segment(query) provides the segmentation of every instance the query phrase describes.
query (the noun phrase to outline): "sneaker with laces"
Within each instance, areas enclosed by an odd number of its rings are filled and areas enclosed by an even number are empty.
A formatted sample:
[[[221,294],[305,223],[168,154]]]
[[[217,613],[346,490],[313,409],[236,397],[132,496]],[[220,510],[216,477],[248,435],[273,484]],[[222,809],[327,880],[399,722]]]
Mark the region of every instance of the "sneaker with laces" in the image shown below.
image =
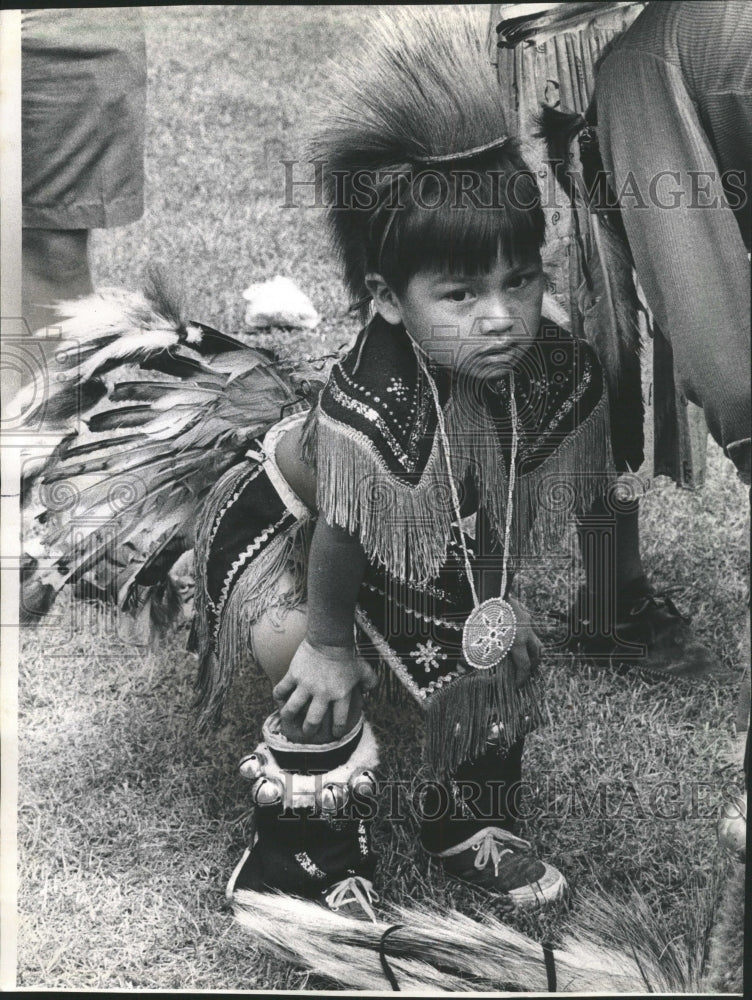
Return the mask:
[[[518,907],[542,907],[561,897],[566,890],[567,882],[559,870],[535,857],[530,843],[506,830],[496,827],[485,827],[458,845],[440,852],[427,852],[429,856],[442,862],[444,869],[449,876],[489,893],[504,895]]]
[[[342,880],[322,892],[318,901],[332,911],[351,918],[362,920],[370,920],[375,923],[380,922],[373,905],[379,902],[379,897],[369,879],[355,875]]]
[[[607,630],[600,625],[599,603],[596,597],[583,586],[570,611],[570,648],[589,659],[604,660],[635,669],[648,679],[702,678],[729,679],[729,673],[707,647],[696,638],[690,622],[678,609],[669,594],[656,592],[644,578],[627,586],[617,598],[615,626]]]

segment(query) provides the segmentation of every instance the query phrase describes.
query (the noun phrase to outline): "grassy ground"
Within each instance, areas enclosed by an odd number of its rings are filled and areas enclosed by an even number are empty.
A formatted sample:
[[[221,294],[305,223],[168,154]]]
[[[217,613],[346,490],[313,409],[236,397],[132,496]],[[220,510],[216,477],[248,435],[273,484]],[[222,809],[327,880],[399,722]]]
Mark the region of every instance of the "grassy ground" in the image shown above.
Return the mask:
[[[326,986],[260,953],[223,909],[223,884],[244,845],[250,817],[247,787],[237,777],[236,760],[255,745],[269,702],[267,686],[256,676],[241,677],[223,727],[207,739],[196,736],[191,708],[194,659],[184,651],[185,628],[162,648],[148,654],[131,646],[118,620],[64,600],[50,624],[24,637],[21,667],[19,985],[26,987],[254,990]],[[355,333],[315,209],[281,210],[284,176],[278,160],[300,156],[299,133],[321,90],[323,55],[353,46],[363,11],[345,7],[177,7],[145,9],[149,62],[146,214],[129,228],[96,234],[93,262],[97,283],[138,285],[148,263],[162,264],[183,283],[195,317],[227,331],[242,330],[243,287],[280,272],[297,280],[325,319],[312,335],[266,334],[259,340],[293,351],[328,352]],[[631,881],[663,915],[672,936],[689,938],[698,908],[713,906],[718,867],[713,819],[723,783],[735,774],[727,763],[735,685],[646,685],[637,678],[592,670],[568,657],[548,658],[550,725],[527,742],[529,833],[545,856],[564,869],[574,890],[571,911],[517,923],[537,937],[558,921],[577,921],[577,896],[599,884],[621,898]],[[711,448],[708,487],[694,496],[660,485],[642,503],[644,554],[656,584],[678,587],[677,600],[723,663],[739,674],[737,651],[747,586],[747,495],[716,448]],[[383,859],[379,890],[391,900],[425,900],[473,911],[478,901],[444,881],[415,850],[415,824],[407,809],[403,823],[378,822],[377,836]],[[384,743],[385,777],[410,778],[419,762],[420,720],[417,710],[377,703],[372,716]],[[561,541],[559,569],[533,568],[523,577],[524,596],[539,617],[571,599],[571,536]]]

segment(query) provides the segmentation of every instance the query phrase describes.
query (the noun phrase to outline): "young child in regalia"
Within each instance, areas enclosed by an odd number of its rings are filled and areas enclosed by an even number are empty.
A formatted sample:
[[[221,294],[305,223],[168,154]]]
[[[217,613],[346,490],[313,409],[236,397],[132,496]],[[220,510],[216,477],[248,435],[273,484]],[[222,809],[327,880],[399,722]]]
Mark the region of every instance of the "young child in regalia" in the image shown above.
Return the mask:
[[[144,490],[113,519],[128,568],[152,518],[159,527],[148,556],[114,592],[131,595],[135,586],[164,599],[166,569],[195,538],[196,579],[194,637],[200,663],[199,686],[204,723],[217,721],[237,667],[254,660],[271,680],[276,708],[263,724],[260,743],[240,764],[255,804],[255,834],[226,887],[231,900],[242,890],[278,891],[314,899],[339,912],[373,916],[375,861],[367,800],[377,794],[379,749],[363,710],[363,694],[382,676],[396,679],[425,711],[425,758],[434,776],[422,804],[421,846],[447,873],[520,906],[544,904],[563,893],[565,878],[514,832],[524,737],[542,722],[541,649],[526,608],[509,592],[514,573],[526,555],[545,546],[612,481],[608,407],[600,369],[591,348],[540,316],[545,282],[540,255],[546,231],[538,186],[508,128],[480,33],[462,9],[437,7],[426,14],[405,7],[382,16],[353,60],[332,79],[330,103],[315,128],[312,155],[324,179],[329,224],[348,290],[366,322],[350,350],[336,363],[318,399],[302,399],[290,371],[243,344],[200,324],[182,324],[168,302],[121,295],[100,298],[63,323],[81,357],[75,374],[46,402],[47,414],[65,414],[65,391],[89,412],[87,437],[75,436],[58,449],[41,476],[43,487],[86,473],[144,470]],[[45,612],[62,580],[81,579],[100,557],[94,532],[90,549],[59,561],[65,573],[25,588],[25,607]],[[135,359],[160,377],[114,384],[116,366]],[[82,489],[93,505],[112,490]]]
[[[257,805],[255,837],[233,874],[227,889],[277,890],[318,899],[335,909],[371,912],[375,864],[368,822],[357,811],[357,794],[377,782],[378,746],[362,710],[362,691],[374,685],[373,663],[391,671],[426,710],[426,756],[443,783],[429,787],[420,844],[450,874],[523,905],[541,905],[558,896],[566,884],[561,872],[539,860],[512,830],[524,736],[541,722],[540,651],[527,611],[509,592],[512,559],[550,537],[563,520],[556,487],[574,490],[579,509],[601,491],[609,474],[608,415],[599,367],[587,345],[542,320],[544,219],[536,183],[506,127],[497,85],[469,19],[437,8],[428,16],[403,11],[381,19],[363,52],[333,80],[333,100],[317,124],[313,158],[324,163],[329,223],[350,294],[368,319],[352,348],[336,365],[311,412],[290,413],[266,435],[259,459],[232,470],[218,488],[198,541],[200,626],[205,712],[216,716],[236,662],[251,652],[271,680],[277,709],[264,723],[261,745],[241,764]],[[460,785],[475,788],[474,809],[458,805]]]

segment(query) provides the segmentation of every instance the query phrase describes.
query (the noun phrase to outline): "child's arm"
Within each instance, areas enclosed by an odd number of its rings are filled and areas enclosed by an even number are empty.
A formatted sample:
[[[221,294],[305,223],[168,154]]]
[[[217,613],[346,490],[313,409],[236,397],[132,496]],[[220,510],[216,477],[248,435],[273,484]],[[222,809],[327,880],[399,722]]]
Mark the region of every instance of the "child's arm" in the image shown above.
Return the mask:
[[[357,537],[329,523],[319,515],[311,545],[308,568],[307,633],[292,660],[285,676],[274,689],[274,698],[285,703],[280,713],[284,727],[296,731],[298,716],[302,721],[302,737],[309,740],[318,731],[331,706],[332,718],[332,736],[337,739],[353,724],[351,700],[357,686],[371,687],[375,682],[373,671],[357,656],[353,634],[354,616],[358,593],[366,570],[367,559]],[[276,461],[284,477],[299,496],[311,506],[315,505],[315,473],[300,457],[300,431],[295,428],[281,439],[276,452]]]
[[[366,558],[357,539],[319,517],[311,545],[308,573],[308,620],[306,637],[298,648],[284,677],[273,690],[275,699],[286,702],[280,712],[283,726],[296,732],[299,716],[302,721],[302,737],[308,741],[317,733],[331,706],[332,718],[332,735],[335,739],[343,735],[354,723],[351,701],[354,690],[361,684],[367,688],[375,683],[373,671],[356,653],[353,635],[354,613],[359,589],[366,567]]]
[[[480,507],[476,524],[476,536],[480,568],[480,573],[477,581],[478,597],[480,602],[500,596],[502,571],[502,556],[501,547],[484,511]],[[517,622],[515,638],[509,654],[515,669],[515,680],[519,688],[529,679],[532,672],[538,668],[541,658],[542,644],[532,628],[530,615],[526,607],[515,598],[507,597],[509,603],[513,608]]]

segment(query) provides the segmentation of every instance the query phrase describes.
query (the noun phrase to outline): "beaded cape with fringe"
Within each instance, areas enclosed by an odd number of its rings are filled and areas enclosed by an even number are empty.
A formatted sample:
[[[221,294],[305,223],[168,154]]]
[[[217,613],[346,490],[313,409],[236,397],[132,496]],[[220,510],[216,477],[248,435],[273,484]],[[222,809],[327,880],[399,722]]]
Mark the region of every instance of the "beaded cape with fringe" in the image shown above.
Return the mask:
[[[391,326],[377,317],[361,333],[349,353],[335,365],[313,411],[286,419],[306,421],[303,456],[317,469],[317,509],[329,522],[356,533],[370,561],[355,613],[359,650],[417,700],[426,711],[426,758],[442,774],[484,750],[489,724],[499,723],[509,744],[542,721],[542,690],[538,676],[517,689],[508,659],[490,672],[476,672],[464,664],[461,654],[462,626],[474,603],[464,567],[445,460],[439,440],[435,404],[404,328]],[[267,472],[274,455],[263,455],[234,469],[218,484],[197,539],[197,638],[202,666],[201,691],[206,717],[217,719],[236,666],[249,656],[249,631],[255,619],[270,606],[293,607],[305,600],[306,555],[315,516],[294,514]],[[590,348],[553,324],[545,324],[514,372],[519,441],[511,539],[514,557],[543,549],[560,534],[570,518],[603,494],[614,473],[609,441],[609,414],[600,369]],[[453,388],[438,369],[436,379],[450,443],[453,475],[463,498],[463,515],[484,512],[490,530],[467,538],[472,559],[495,557],[500,564],[512,433],[508,379]],[[281,595],[275,585],[285,569],[290,585]]]

